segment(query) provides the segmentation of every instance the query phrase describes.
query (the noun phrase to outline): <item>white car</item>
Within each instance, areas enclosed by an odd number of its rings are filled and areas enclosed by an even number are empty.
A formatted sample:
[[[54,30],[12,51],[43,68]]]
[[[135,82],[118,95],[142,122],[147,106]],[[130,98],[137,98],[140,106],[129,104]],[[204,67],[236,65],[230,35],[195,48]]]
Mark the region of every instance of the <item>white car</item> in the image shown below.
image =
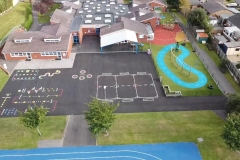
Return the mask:
[[[239,5],[236,3],[229,3],[228,2],[227,7],[237,7]]]

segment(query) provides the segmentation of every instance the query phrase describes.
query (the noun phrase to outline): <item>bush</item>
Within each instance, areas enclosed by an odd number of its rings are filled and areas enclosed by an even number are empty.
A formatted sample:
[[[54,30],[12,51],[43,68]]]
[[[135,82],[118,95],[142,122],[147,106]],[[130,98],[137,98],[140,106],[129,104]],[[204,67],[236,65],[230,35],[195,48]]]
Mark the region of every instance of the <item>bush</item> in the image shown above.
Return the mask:
[[[29,30],[33,22],[32,11],[31,7],[28,7],[26,10],[25,15],[26,13],[26,18],[24,24],[23,22],[23,27],[28,30]]]
[[[240,150],[240,114],[238,113],[232,113],[234,114],[230,114],[227,119],[227,123],[225,124],[224,129],[222,135],[222,137],[227,145],[232,149],[235,150]]]
[[[240,64],[237,64],[236,66],[239,70],[240,68]]]
[[[227,97],[226,109],[227,113],[234,113],[232,112],[240,113],[240,93],[235,93],[233,94],[228,94]]]
[[[2,2],[0,4],[0,13],[1,13],[5,11],[11,7],[13,6],[12,0],[2,0]]]

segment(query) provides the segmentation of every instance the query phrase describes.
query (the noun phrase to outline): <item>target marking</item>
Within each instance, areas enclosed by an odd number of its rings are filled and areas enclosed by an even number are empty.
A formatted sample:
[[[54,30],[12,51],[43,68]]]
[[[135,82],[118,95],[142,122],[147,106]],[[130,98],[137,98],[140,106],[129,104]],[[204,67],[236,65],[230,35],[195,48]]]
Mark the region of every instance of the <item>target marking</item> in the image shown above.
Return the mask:
[[[92,74],[89,74],[85,77],[89,78],[92,78]]]
[[[73,80],[74,79],[77,79],[78,77],[78,75],[72,75]]]
[[[84,80],[86,78],[84,76],[80,76],[79,79],[80,80]]]
[[[83,74],[83,76],[86,72],[86,70],[82,70],[81,69],[80,74]]]

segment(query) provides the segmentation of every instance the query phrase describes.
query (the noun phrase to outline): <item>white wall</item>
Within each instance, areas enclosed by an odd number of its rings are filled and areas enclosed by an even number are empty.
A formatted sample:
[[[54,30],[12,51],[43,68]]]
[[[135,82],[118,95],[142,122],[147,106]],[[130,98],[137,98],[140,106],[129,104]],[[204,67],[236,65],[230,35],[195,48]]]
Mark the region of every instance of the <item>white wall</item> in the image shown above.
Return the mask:
[[[226,55],[240,55],[240,47],[238,47],[239,49],[239,51],[236,51],[236,48],[228,48]]]
[[[19,1],[20,0],[13,0],[13,6],[15,6]]]

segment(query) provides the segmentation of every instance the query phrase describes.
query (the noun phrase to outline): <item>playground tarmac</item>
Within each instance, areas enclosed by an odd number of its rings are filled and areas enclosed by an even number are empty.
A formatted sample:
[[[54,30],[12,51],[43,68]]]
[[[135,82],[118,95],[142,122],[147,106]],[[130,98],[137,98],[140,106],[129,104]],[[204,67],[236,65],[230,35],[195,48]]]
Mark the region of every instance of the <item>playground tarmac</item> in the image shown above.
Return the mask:
[[[91,95],[100,99],[111,102],[120,102],[120,106],[116,112],[121,113],[147,112],[162,111],[176,111],[199,110],[224,110],[225,98],[221,96],[217,97],[190,97],[166,98],[163,91],[151,57],[145,53],[136,54],[132,53],[92,54],[76,54],[73,68],[69,69],[41,69],[15,70],[0,94],[0,117],[8,117],[17,116],[19,111],[24,112],[28,106],[33,106],[42,104],[50,110],[49,115],[77,115],[82,114],[88,109],[86,105],[91,99]]]

